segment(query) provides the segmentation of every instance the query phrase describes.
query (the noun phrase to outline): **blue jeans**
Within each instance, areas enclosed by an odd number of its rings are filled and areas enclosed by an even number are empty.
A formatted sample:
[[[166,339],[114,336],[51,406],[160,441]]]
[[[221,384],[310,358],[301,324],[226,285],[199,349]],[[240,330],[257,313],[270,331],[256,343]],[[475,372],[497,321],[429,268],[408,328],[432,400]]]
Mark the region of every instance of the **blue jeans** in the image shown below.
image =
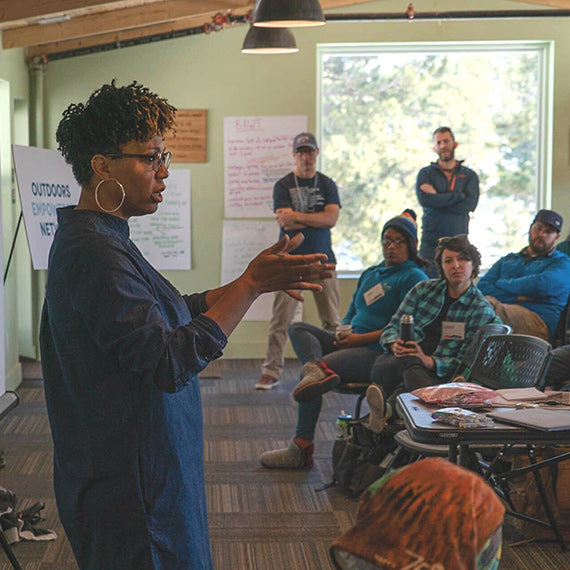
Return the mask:
[[[369,382],[369,376],[371,368],[380,352],[367,346],[342,349],[338,349],[333,345],[334,333],[307,323],[300,322],[290,325],[289,334],[295,352],[303,364],[312,360],[322,361],[339,376],[341,383],[362,382]],[[310,401],[299,403],[298,408],[298,419],[295,436],[304,439],[313,440],[318,419],[322,406],[322,395]]]

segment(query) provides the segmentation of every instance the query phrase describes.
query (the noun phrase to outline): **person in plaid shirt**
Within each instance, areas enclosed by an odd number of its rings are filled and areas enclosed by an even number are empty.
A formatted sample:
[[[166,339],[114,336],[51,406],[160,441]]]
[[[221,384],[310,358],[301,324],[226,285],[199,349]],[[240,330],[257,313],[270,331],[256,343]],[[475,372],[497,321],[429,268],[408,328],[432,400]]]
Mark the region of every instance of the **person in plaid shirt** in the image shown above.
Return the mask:
[[[475,333],[483,325],[502,322],[488,302],[472,281],[477,276],[481,261],[480,253],[468,240],[467,236],[463,234],[458,236],[441,238],[436,249],[435,260],[441,278],[423,281],[411,288],[379,339],[385,353],[378,357],[371,370],[371,382],[381,387],[384,397],[391,396],[400,386],[407,392],[423,387],[442,383],[450,379]],[[413,315],[415,327],[415,340],[406,342],[399,338],[400,322],[403,315]]]

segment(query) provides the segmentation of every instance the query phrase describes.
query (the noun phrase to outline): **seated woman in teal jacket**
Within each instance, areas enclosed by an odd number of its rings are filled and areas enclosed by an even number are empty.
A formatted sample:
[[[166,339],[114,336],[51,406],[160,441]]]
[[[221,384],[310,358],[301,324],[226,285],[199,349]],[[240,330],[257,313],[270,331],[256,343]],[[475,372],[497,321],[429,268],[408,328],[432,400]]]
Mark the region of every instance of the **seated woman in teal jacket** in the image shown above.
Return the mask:
[[[260,459],[263,466],[270,468],[286,468],[295,469],[312,465],[313,443],[315,430],[322,404],[322,395],[342,383],[361,382],[369,377],[370,370],[379,353],[380,347],[378,342],[383,328],[388,322],[406,294],[415,284],[428,278],[422,268],[427,264],[417,255],[417,229],[412,210],[410,215],[397,216],[385,224],[382,231],[383,262],[365,270],[361,276],[343,324],[352,326],[352,332],[340,338],[333,333],[304,322],[291,324],[289,334],[294,350],[303,364],[300,381],[293,394],[294,399],[299,402],[298,411],[298,421],[295,436],[287,448],[264,453]]]

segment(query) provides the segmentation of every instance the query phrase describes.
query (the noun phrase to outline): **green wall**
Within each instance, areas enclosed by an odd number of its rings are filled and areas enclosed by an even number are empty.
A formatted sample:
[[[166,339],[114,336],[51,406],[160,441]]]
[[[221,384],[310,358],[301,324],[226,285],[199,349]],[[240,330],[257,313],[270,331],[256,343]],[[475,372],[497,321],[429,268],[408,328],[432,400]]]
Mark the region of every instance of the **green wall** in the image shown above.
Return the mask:
[[[22,49],[5,52],[0,49],[0,160],[2,197],[2,231],[4,264],[6,265],[20,210],[17,198],[13,191],[11,160],[11,145],[15,140],[17,117],[21,117],[21,108],[27,107],[28,95],[28,74]],[[14,258],[11,265],[4,288],[5,304],[5,361],[6,389],[15,389],[21,381],[21,367],[19,363],[19,331],[20,327],[17,304],[18,295],[17,266]],[[27,133],[27,124],[20,130]],[[25,240],[23,232],[21,238]]]
[[[223,212],[223,118],[227,116],[307,114],[310,129],[316,129],[316,45],[326,43],[444,41],[553,40],[555,44],[555,74],[553,143],[552,206],[570,218],[570,198],[566,190],[570,182],[568,136],[570,117],[570,75],[566,69],[570,57],[570,19],[551,19],[493,21],[328,23],[325,27],[294,31],[300,52],[283,56],[246,56],[239,52],[247,28],[240,26],[207,35],[199,35],[51,62],[47,66],[45,80],[46,138],[51,135],[50,146],[55,147],[53,135],[63,109],[71,102],[84,101],[94,89],[113,78],[123,83],[136,79],[167,98],[178,108],[204,108],[208,110],[208,163],[177,166],[192,168],[192,212],[193,270],[184,272],[166,272],[167,277],[183,292],[203,290],[219,285]],[[240,324],[224,354],[229,357],[263,357],[268,323],[248,323]],[[416,11],[472,10],[474,3],[465,0],[443,1],[414,1]],[[340,13],[357,12],[401,12],[405,3],[387,0],[334,10]],[[514,2],[483,0],[477,3],[477,9],[533,9],[532,5]],[[355,281],[348,279],[341,282],[342,310],[347,308]],[[305,319],[315,321],[315,307],[310,299],[305,305]]]

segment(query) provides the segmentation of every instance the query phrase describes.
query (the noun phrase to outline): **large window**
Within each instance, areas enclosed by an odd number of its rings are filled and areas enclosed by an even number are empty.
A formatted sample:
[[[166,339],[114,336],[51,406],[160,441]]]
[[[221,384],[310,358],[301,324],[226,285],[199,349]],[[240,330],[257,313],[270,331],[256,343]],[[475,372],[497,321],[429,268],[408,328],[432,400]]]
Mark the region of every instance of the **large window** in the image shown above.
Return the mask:
[[[321,170],[336,180],[340,189],[343,208],[334,232],[334,245],[340,271],[359,271],[381,259],[379,231],[384,221],[408,207],[415,209],[421,226],[422,211],[415,194],[416,177],[420,168],[437,159],[432,149],[432,131],[439,126],[451,126],[459,144],[455,156],[479,174],[481,193],[478,206],[470,221],[470,237],[483,254],[483,267],[489,267],[498,257],[525,246],[530,217],[538,208],[550,205],[550,158],[551,68],[551,44],[546,42],[517,43],[325,45],[318,48],[319,82],[318,129],[322,147]]]

